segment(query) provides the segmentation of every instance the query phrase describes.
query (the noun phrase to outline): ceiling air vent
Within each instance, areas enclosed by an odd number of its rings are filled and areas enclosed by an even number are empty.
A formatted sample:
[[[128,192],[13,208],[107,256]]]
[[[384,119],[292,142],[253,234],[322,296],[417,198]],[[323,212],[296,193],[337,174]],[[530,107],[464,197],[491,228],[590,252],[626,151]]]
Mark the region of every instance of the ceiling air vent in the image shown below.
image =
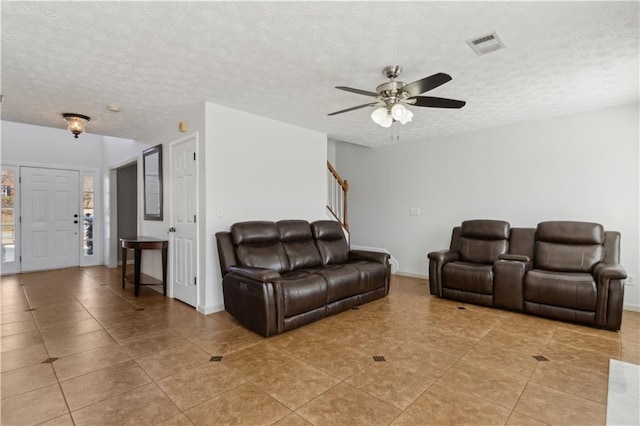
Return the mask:
[[[478,56],[479,56],[501,49],[506,48],[504,44],[497,34],[495,32],[488,35],[473,39],[467,41],[467,43]]]

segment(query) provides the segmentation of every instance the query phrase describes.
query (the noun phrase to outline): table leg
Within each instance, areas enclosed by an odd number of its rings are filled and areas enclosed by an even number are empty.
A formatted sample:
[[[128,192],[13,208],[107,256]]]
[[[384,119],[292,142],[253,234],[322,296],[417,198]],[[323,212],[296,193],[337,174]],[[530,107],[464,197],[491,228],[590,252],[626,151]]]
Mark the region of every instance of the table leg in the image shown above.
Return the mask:
[[[139,296],[140,279],[141,267],[141,250],[137,248],[135,249],[134,250],[135,259],[134,276],[134,292],[135,298]]]
[[[127,249],[123,247],[122,250],[122,289],[125,289],[126,274],[127,254]]]
[[[163,291],[163,295],[166,296],[167,294],[167,267],[168,249],[166,244],[164,244],[162,250],[162,266],[163,270],[162,271]]]

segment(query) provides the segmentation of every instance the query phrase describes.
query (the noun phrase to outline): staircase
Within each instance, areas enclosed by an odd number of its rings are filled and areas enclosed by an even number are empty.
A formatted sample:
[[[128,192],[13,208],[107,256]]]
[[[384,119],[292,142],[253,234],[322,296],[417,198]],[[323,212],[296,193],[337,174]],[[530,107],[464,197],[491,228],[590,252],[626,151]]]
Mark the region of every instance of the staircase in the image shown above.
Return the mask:
[[[349,187],[347,180],[342,179],[331,163],[327,161],[327,180],[328,184],[327,201],[327,208],[330,214],[340,223],[347,234],[348,234],[349,230],[348,220],[347,195]]]

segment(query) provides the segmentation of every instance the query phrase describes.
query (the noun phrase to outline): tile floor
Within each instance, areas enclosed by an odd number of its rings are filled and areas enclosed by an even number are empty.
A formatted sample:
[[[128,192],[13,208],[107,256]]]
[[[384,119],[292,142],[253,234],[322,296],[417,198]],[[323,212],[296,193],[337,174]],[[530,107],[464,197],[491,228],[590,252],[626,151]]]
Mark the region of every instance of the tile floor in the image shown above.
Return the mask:
[[[425,280],[394,276],[390,296],[267,340],[241,327],[225,312],[204,316],[178,301],[165,298],[151,288],[142,288],[140,298],[134,298],[131,284],[121,290],[119,271],[98,267],[42,272],[1,277],[1,425],[200,424],[277,424],[281,425],[324,424],[511,424],[605,424],[609,358],[640,364],[640,314],[625,311],[621,331],[617,333],[434,298]],[[548,361],[534,360],[535,355],[543,355]],[[214,356],[222,356],[221,362],[209,361]],[[373,356],[383,356],[385,361],[375,362]]]

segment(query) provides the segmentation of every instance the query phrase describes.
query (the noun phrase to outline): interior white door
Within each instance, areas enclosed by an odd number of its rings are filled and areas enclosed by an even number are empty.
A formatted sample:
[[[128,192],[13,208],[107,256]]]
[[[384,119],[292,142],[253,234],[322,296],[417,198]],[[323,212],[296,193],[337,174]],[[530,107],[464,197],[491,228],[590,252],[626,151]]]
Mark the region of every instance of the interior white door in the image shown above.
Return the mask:
[[[20,167],[21,183],[21,271],[29,271],[79,266],[80,254],[80,198],[79,171],[25,167]]]
[[[169,244],[171,263],[171,284],[174,297],[194,307],[197,305],[197,250],[198,244],[197,221],[197,201],[198,171],[196,159],[196,137],[170,144],[170,165],[171,199],[170,203],[172,236]]]

